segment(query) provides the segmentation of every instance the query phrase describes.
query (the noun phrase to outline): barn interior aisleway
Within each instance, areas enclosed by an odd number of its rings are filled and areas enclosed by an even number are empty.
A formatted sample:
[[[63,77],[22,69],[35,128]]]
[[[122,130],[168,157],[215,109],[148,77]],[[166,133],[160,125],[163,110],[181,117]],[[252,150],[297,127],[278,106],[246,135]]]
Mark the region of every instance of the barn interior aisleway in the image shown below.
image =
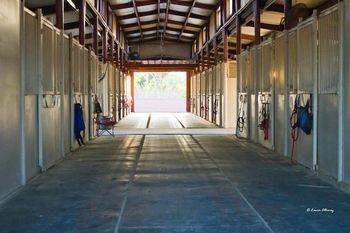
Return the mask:
[[[186,87],[186,80],[187,76],[186,72],[135,72],[134,77],[134,88],[135,94],[134,98],[135,112],[186,112]]]

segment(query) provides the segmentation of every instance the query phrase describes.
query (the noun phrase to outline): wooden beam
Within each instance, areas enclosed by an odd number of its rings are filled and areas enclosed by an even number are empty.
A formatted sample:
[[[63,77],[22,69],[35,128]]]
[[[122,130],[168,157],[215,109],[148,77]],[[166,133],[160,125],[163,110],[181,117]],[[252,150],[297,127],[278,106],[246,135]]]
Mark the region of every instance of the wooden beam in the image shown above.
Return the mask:
[[[228,53],[229,53],[228,50],[228,36],[226,30],[223,30],[223,47],[224,57],[224,61],[227,62],[228,60],[228,56],[229,58]]]
[[[157,39],[159,36],[159,31],[160,17],[160,0],[158,0],[157,5],[158,14],[157,17]]]
[[[111,5],[111,9],[114,10],[118,10],[128,8],[133,8],[133,4],[132,2],[128,2],[128,3],[119,4],[115,4]],[[154,0],[147,0],[145,1],[138,1],[136,2],[136,6],[143,6],[157,4]],[[166,0],[159,0],[159,3],[166,3]]]
[[[103,61],[106,62],[107,60],[107,53],[108,35],[107,31],[104,27],[103,32],[103,51],[102,49]]]
[[[56,26],[57,28],[62,30],[63,28],[64,30],[64,0],[56,0],[55,11],[56,9]]]
[[[165,9],[160,9],[160,13],[163,14],[170,14],[185,17],[187,16],[187,13],[167,8]],[[156,9],[154,10],[142,12],[139,12],[138,15],[140,17],[148,16],[152,15],[156,15],[158,14],[158,10]],[[137,17],[136,12],[134,12],[129,14],[117,16],[118,19],[121,20],[129,19]],[[204,20],[207,20],[211,17],[209,16],[201,15],[193,13],[191,13],[190,18],[192,18]]]
[[[93,35],[93,48],[97,56],[98,52],[98,27],[99,21],[97,16],[95,16],[94,19]]]
[[[166,9],[165,17],[164,22],[163,29],[164,27],[163,37],[167,36],[166,35],[166,31],[168,20],[169,12],[171,1],[169,0],[167,0]]]
[[[196,0],[193,0],[192,4],[186,17],[184,24],[180,33],[179,36],[178,40],[180,40],[182,35],[183,34],[185,29],[187,25],[188,20],[196,3]]]
[[[289,12],[292,7],[292,0],[284,0],[284,16],[286,19]]]
[[[141,40],[143,40],[143,35],[142,28],[140,23],[140,19],[137,7],[135,1],[136,0],[132,0],[133,4],[134,10],[138,24],[140,33],[141,35]]]
[[[80,0],[79,13],[79,41],[81,45],[85,45],[85,25],[86,7],[86,0]]]
[[[284,13],[285,9],[285,7],[284,9],[285,5],[277,4],[278,3],[274,3],[272,4],[268,7],[267,8],[266,10],[268,11],[272,11],[280,13]]]
[[[260,0],[255,0],[254,3],[254,20],[255,38],[255,44],[258,45],[261,43],[261,11],[261,7]]]
[[[283,31],[283,29],[284,29],[282,25],[276,25],[264,23],[260,23],[260,28],[274,31]],[[254,21],[250,21],[245,25],[247,26],[254,27]]]
[[[176,28],[170,27],[168,25],[167,30],[178,32],[182,32],[190,34],[197,35],[198,33],[199,32],[188,30],[184,30]],[[157,26],[153,27],[151,27],[149,28],[143,29],[143,32],[147,32],[154,31],[158,32]],[[138,28],[137,30],[125,31],[124,30],[125,35],[134,34],[139,32]]]

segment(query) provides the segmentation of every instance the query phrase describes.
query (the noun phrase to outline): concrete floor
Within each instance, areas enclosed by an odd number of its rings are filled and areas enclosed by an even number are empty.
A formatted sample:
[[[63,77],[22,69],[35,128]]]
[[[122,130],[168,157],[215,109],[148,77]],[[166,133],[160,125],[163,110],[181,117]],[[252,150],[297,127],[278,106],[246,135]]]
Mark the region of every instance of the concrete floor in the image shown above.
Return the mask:
[[[35,179],[13,198],[0,207],[0,232],[51,232],[74,232],[173,233],[215,233],[252,232],[256,233],[271,232],[299,233],[306,232],[350,232],[350,195],[322,181],[314,174],[299,166],[291,166],[287,160],[256,145],[225,135],[119,135],[114,138],[110,137],[101,137],[80,150],[55,167]],[[206,123],[189,114],[163,115],[132,115],[121,122],[118,128],[162,127],[178,127],[186,125],[196,127]],[[214,127],[208,123],[206,127]]]

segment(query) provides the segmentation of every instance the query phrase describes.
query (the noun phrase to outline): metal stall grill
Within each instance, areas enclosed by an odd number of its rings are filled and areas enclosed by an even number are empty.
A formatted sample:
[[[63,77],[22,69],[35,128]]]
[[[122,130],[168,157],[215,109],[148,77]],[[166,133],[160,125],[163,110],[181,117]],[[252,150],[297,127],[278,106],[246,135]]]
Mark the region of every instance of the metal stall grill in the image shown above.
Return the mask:
[[[310,19],[298,25],[298,55],[297,53],[299,71],[298,80],[298,91],[304,93],[312,93],[314,88],[315,64],[314,53],[314,43],[318,43],[314,39],[315,32],[314,29],[314,18],[310,18]]]
[[[273,72],[272,66],[273,64],[273,52],[271,39],[266,40],[261,46],[261,60],[262,65],[261,68],[261,81],[260,85],[261,89],[260,90],[262,93],[271,92]]]
[[[297,91],[297,84],[298,70],[297,41],[297,32],[294,28],[294,30],[288,32],[288,74],[287,72],[288,78],[288,91],[291,93],[296,93]]]
[[[333,9],[324,13],[319,16],[319,76],[320,74],[319,83],[319,94],[336,94],[337,92],[339,72],[339,26],[339,17],[338,8],[333,8]]]

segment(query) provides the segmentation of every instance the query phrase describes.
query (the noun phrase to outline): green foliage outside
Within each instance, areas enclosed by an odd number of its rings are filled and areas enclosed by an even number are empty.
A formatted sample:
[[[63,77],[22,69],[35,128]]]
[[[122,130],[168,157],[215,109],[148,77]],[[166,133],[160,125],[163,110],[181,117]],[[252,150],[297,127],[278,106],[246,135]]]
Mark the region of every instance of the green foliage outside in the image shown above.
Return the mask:
[[[135,84],[135,97],[148,98],[186,98],[186,72],[136,72],[135,75],[134,86]]]

